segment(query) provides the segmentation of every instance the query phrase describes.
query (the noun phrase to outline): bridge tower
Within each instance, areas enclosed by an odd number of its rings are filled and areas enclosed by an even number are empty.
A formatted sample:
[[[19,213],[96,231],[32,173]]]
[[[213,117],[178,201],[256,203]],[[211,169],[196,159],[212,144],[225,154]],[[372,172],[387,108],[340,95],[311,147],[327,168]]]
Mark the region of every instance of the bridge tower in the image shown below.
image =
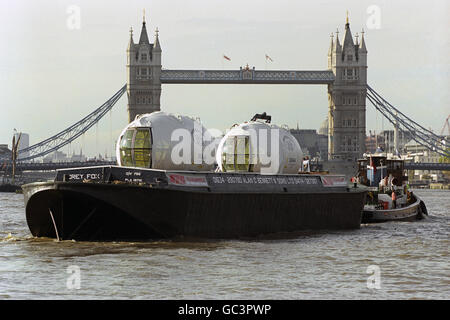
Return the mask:
[[[158,29],[156,29],[154,43],[150,43],[147,33],[146,26],[145,15],[144,17],[139,42],[135,44],[133,38],[133,30],[130,28],[130,37],[127,52],[127,86],[129,122],[132,122],[138,114],[149,113],[160,110],[161,80],[160,82],[161,68],[161,48],[158,35]]]
[[[328,119],[329,123],[328,128],[329,143],[328,144],[328,160],[353,161],[362,156],[365,151],[366,123],[366,116],[367,52],[363,31],[361,35],[361,39],[358,43],[358,35],[356,35],[356,41],[354,42],[350,28],[349,20],[347,15],[343,40],[341,45],[339,38],[339,31],[336,32],[336,36],[331,35],[331,42],[328,54],[328,69],[332,70],[335,76],[335,80],[333,84],[328,84],[328,94],[329,106]]]

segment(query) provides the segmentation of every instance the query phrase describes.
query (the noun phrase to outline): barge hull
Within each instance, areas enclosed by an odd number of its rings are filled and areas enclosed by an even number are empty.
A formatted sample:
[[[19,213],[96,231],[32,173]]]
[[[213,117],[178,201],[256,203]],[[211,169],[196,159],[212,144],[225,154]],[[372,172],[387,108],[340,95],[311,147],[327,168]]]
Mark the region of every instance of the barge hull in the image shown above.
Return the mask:
[[[33,236],[40,237],[94,241],[127,240],[144,240],[182,238],[227,239],[252,238],[271,234],[313,230],[355,229],[360,227],[362,212],[366,194],[364,190],[344,187],[330,188],[309,187],[290,192],[285,186],[262,193],[262,189],[255,191],[243,186],[241,190],[209,187],[186,187],[163,185],[122,183],[53,181],[45,183],[36,183],[23,186],[26,208],[27,223]]]
[[[71,184],[47,184],[47,188],[31,196],[26,205],[26,215],[32,236],[56,238],[58,234],[59,239],[92,240],[140,240],[185,237],[202,238],[236,238],[251,237],[282,232],[292,232],[304,230],[337,229],[354,229],[360,227],[362,206],[364,199],[361,193],[269,194],[195,193],[176,190],[165,190],[131,186],[88,184],[77,185]]]

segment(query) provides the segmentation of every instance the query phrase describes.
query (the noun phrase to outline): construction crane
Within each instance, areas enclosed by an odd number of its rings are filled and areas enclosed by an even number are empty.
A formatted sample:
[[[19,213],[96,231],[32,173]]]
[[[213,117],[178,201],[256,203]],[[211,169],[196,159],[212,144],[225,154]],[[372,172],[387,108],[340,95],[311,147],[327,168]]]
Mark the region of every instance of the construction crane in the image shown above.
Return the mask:
[[[449,129],[448,130],[448,135],[450,135],[450,125],[449,123],[450,115],[446,118],[443,128],[441,130],[440,134],[441,136],[444,135],[445,128]]]

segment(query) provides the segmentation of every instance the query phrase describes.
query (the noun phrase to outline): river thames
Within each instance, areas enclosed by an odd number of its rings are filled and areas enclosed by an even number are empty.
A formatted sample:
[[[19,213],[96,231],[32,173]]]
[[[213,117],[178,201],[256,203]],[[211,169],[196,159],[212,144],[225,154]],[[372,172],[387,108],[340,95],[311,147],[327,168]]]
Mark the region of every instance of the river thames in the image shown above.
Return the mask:
[[[450,237],[450,190],[414,190],[426,203],[429,215],[426,219],[414,222],[392,222],[380,224],[364,224],[359,230],[322,232],[303,235],[288,239],[241,241],[176,242],[172,241],[142,242],[79,242],[32,238],[26,222],[23,195],[6,193],[0,193],[0,299],[290,299],[450,299],[449,241]]]

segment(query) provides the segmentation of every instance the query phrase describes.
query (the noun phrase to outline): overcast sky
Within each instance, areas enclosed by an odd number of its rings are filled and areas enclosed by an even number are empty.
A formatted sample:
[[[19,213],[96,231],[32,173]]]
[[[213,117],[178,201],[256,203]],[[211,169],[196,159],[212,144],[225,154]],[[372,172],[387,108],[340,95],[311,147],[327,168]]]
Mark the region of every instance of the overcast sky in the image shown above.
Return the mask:
[[[142,9],[146,8],[147,26],[152,42],[156,26],[160,31],[163,69],[237,69],[248,64],[259,69],[323,70],[327,68],[327,54],[331,33],[338,29],[343,33],[347,9],[353,34],[364,28],[368,55],[368,83],[386,99],[420,124],[439,133],[450,110],[450,21],[450,7],[447,0],[425,1],[389,1],[379,0],[325,1],[167,0],[137,1],[58,1],[0,0],[0,143],[11,143],[13,128],[30,134],[30,143],[36,143],[68,127],[98,107],[116,92],[126,81],[126,50],[131,25],[135,30],[135,41],[138,41],[142,20]],[[322,85],[162,85],[161,107],[163,111],[200,117],[205,127],[223,130],[236,123],[248,120],[257,112],[271,113],[274,123],[307,129],[319,129],[328,111],[327,88]],[[114,140],[127,123],[126,95],[98,125],[64,152],[82,150],[88,154],[111,152]],[[389,129],[390,125],[367,104],[367,130]],[[73,19],[73,7],[80,9],[79,30]],[[231,58],[231,62],[223,60],[223,53]],[[267,63],[265,54],[275,61]],[[380,11],[378,20],[373,6]]]

